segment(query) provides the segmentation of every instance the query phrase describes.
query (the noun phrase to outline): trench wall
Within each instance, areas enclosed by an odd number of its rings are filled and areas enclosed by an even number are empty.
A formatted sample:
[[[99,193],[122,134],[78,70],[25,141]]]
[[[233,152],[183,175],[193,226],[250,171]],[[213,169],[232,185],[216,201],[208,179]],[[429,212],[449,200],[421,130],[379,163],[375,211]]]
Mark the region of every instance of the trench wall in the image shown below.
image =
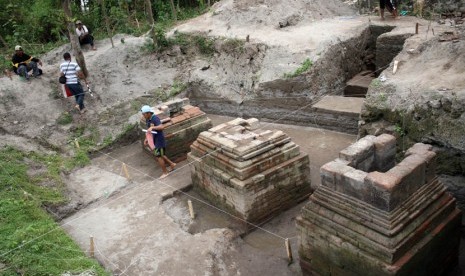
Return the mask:
[[[187,94],[193,104],[210,113],[233,116],[250,117],[272,120],[278,120],[285,118],[282,122],[311,126],[318,126],[336,130],[345,129],[348,123],[338,119],[333,116],[318,113],[311,106],[317,102],[325,95],[343,95],[347,80],[351,78],[366,68],[364,61],[366,56],[374,49],[369,45],[373,42],[371,29],[367,28],[358,36],[332,46],[314,63],[309,71],[299,76],[287,79],[283,78],[257,84],[248,92],[248,96],[243,99],[230,99],[226,98],[220,99],[212,97],[211,87],[203,82],[192,83]]]

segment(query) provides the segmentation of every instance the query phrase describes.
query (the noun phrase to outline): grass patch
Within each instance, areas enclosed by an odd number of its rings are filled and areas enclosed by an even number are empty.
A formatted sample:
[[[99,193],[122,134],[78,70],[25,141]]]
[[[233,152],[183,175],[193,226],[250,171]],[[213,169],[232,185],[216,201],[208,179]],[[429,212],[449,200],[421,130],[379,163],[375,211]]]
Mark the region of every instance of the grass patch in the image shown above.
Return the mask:
[[[179,81],[175,80],[171,88],[168,93],[168,99],[171,98],[172,98],[184,91],[187,87],[187,84],[183,83]]]
[[[195,44],[198,48],[201,54],[203,54],[209,56],[213,55],[214,51],[214,40],[211,38],[206,37],[202,36],[194,36],[194,40]]]
[[[0,241],[0,260],[5,266],[1,271],[0,275],[60,275],[66,271],[76,273],[91,271],[98,275],[109,275],[95,260],[87,258],[76,244],[42,208],[42,206],[61,203],[65,201],[61,188],[59,175],[65,160],[57,155],[40,155],[36,153],[25,153],[12,148],[2,148],[0,152],[0,230],[2,234]],[[39,175],[27,176],[28,162],[45,169]],[[53,180],[59,184],[52,186],[41,186],[36,184],[46,179]]]
[[[375,80],[374,78],[370,84],[372,87],[377,88],[381,87],[382,83],[381,83],[380,79],[376,78]]]
[[[200,35],[192,35],[175,32],[173,36],[168,38],[163,27],[155,27],[155,34],[157,42],[157,45],[155,46],[150,38],[147,38],[143,46],[142,47],[144,51],[149,52],[161,52],[175,45],[177,45],[183,48],[196,48],[200,54],[207,56],[211,56],[214,54],[215,50],[214,44],[216,39]],[[228,43],[231,43],[233,47],[239,47],[239,49],[243,49],[243,43],[238,40],[231,39]]]
[[[286,73],[284,74],[284,78],[288,79],[291,78],[298,76],[306,72],[310,69],[313,64],[313,63],[308,57],[302,64],[302,65],[293,72],[291,73]]]
[[[237,50],[241,53],[244,52],[244,48],[245,42],[244,40],[232,38],[229,38],[224,41],[224,47],[231,49]]]
[[[65,125],[69,124],[73,121],[73,117],[72,116],[69,112],[65,111],[57,118],[56,123],[60,125]]]
[[[169,100],[173,98],[178,95],[186,89],[187,89],[187,84],[179,81],[175,80],[170,88],[168,89],[159,88],[154,91],[154,98],[158,101],[164,102]]]

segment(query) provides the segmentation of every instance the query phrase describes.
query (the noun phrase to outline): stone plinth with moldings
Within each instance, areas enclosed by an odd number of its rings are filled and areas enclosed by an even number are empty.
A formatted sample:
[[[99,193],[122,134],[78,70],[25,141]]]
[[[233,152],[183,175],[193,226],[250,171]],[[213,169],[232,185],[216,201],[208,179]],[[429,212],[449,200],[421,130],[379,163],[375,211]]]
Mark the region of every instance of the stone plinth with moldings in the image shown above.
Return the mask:
[[[201,133],[196,141],[192,144],[188,159],[191,164],[191,174],[194,188],[216,205],[221,208],[231,212],[243,219],[253,223],[260,223],[295,205],[306,198],[311,193],[309,160],[308,155],[301,153],[298,145],[292,142],[289,136],[282,131],[260,129],[258,120],[253,118],[246,120],[239,118],[217,126]]]
[[[204,112],[197,107],[190,105],[188,98],[184,98],[166,102],[158,106],[151,108],[160,119],[165,128],[163,131],[166,139],[166,152],[168,157],[173,160],[179,161],[185,159],[187,154],[190,150],[190,146],[197,138],[200,133],[212,127],[211,121]],[[146,129],[145,119],[141,118],[140,127]],[[145,134],[141,132],[141,141],[145,140]],[[149,148],[143,146],[144,151],[150,152]]]
[[[455,200],[448,193],[435,174],[435,155],[431,146],[419,143],[409,149],[400,163],[395,164],[396,140],[392,135],[383,134],[377,137],[368,135],[339,153],[339,158],[322,166],[320,171],[322,184],[310,197],[310,201],[303,208],[297,220],[298,231],[301,239],[299,251],[301,267],[304,275],[440,275],[457,261],[460,235],[461,213],[456,207]]]

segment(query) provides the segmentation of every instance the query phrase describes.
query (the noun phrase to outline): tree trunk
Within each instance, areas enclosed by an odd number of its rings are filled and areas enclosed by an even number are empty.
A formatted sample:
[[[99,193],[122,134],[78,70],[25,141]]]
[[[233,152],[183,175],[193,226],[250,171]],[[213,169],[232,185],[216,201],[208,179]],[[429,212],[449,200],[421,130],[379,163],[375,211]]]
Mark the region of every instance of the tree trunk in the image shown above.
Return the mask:
[[[63,9],[68,21],[67,27],[69,34],[71,44],[74,54],[76,61],[79,65],[85,77],[88,77],[88,71],[86,65],[85,59],[80,46],[78,37],[77,36],[75,30],[76,28],[74,23],[72,20],[72,14],[69,5],[70,5],[69,0],[64,0],[62,3]]]
[[[9,49],[7,48],[9,47],[7,43],[1,35],[0,36],[0,41],[4,46],[5,49]]]
[[[174,0],[170,0],[170,3],[172,11],[173,18],[176,23],[177,20],[177,13],[176,8],[174,4]]]
[[[112,38],[113,34],[113,33],[110,28],[110,24],[106,9],[105,4],[105,0],[99,0],[101,7],[102,10],[102,14],[104,18],[106,30],[111,42],[112,48],[114,48],[114,43]]]
[[[150,36],[152,37],[155,48],[158,44],[157,41],[155,33],[155,24],[152,9],[151,0],[145,0],[147,12],[147,18],[148,22],[151,27],[150,32]]]

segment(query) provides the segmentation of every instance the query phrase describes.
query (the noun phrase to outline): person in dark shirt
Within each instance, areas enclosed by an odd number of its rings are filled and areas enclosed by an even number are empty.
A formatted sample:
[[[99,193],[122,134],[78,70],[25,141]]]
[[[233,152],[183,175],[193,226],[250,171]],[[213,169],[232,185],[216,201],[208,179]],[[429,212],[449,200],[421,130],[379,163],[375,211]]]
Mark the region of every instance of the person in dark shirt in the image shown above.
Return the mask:
[[[156,157],[158,163],[162,169],[163,173],[159,178],[160,179],[164,178],[169,175],[166,167],[168,164],[173,171],[177,163],[172,162],[165,154],[166,154],[165,148],[166,144],[163,132],[164,127],[161,122],[159,118],[155,115],[150,106],[146,105],[141,108],[141,110],[143,117],[146,121],[147,131],[153,131],[157,132],[153,137],[155,148],[153,153]],[[144,142],[145,147],[149,144],[146,138]]]
[[[397,1],[395,0],[380,0],[380,14],[381,20],[385,20],[384,13],[385,8],[387,8],[394,18],[397,18],[398,14],[397,9]]]
[[[38,59],[29,55],[25,54],[21,46],[17,45],[15,48],[15,53],[12,58],[13,71],[17,74],[23,77],[27,80],[29,80],[28,72],[32,70],[33,72],[33,76],[37,78],[41,75],[41,71],[38,67],[38,63],[42,67],[42,62]]]
[[[78,35],[80,45],[82,46],[86,44],[90,44],[92,48],[92,50],[96,50],[95,46],[94,45],[94,39],[92,35],[90,33],[88,28],[79,20],[75,22],[77,26],[76,31],[77,37]]]

